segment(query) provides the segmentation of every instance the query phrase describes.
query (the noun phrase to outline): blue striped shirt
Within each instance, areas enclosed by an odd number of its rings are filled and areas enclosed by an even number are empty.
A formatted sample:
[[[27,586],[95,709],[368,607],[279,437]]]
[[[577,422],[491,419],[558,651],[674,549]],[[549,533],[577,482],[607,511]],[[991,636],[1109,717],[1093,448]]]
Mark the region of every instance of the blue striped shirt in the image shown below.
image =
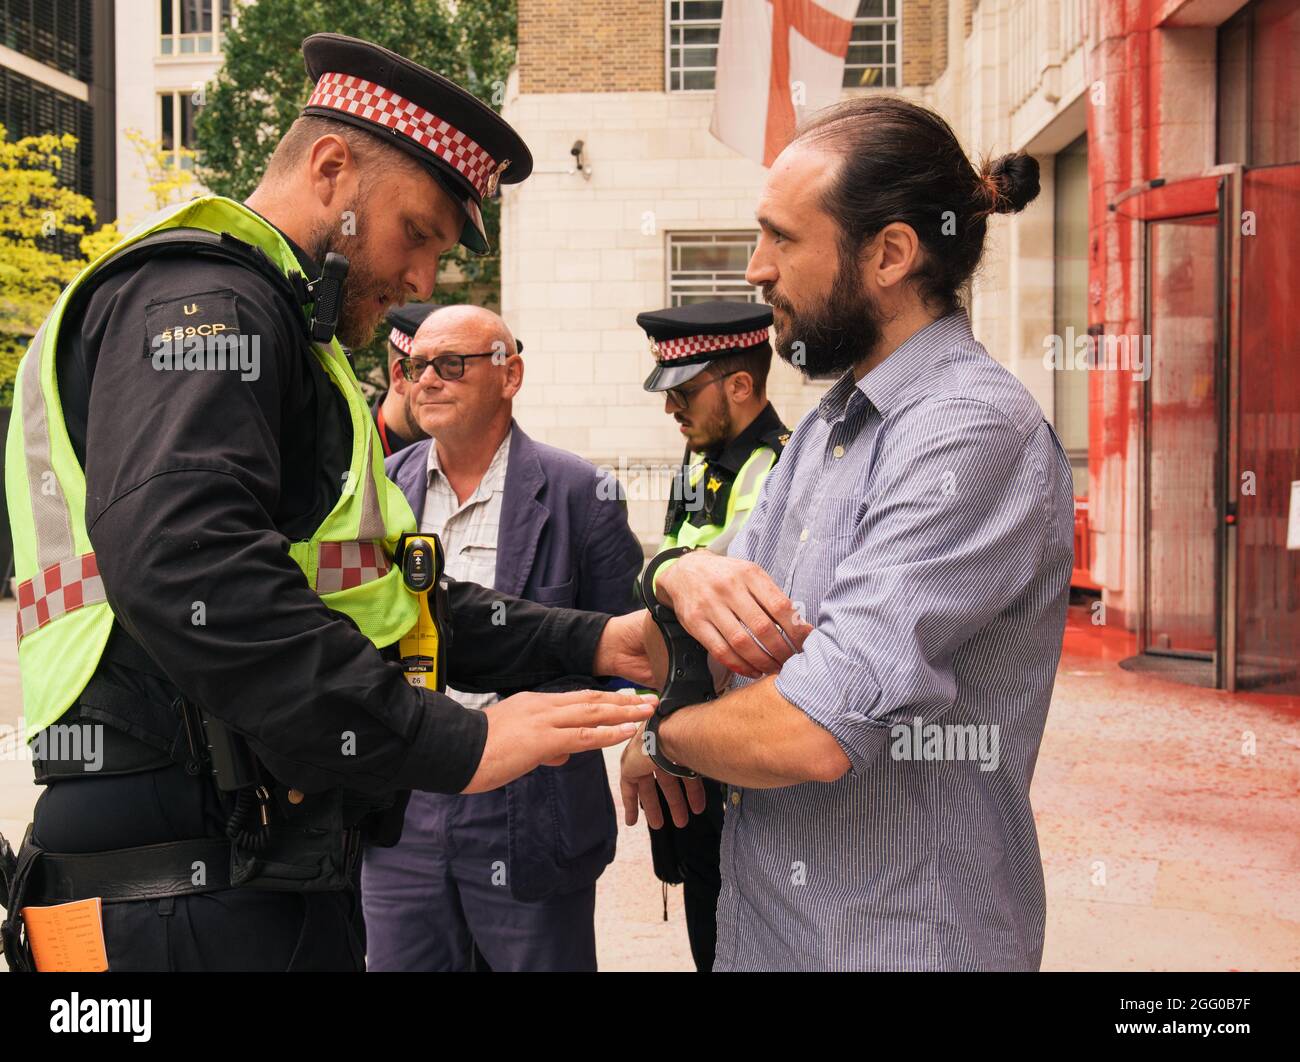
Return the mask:
[[[1073,503],[1068,461],[1030,392],[973,338],[966,314],[958,311],[917,332],[858,383],[849,372],[799,424],[730,553],[763,566],[816,629],[776,679],[781,694],[835,737],[852,765],[839,781],[763,789],[729,788],[724,832],[716,970],[1036,969],[1041,961],[1045,915],[1044,885],[1029,790],[1060,653],[1073,551]]]

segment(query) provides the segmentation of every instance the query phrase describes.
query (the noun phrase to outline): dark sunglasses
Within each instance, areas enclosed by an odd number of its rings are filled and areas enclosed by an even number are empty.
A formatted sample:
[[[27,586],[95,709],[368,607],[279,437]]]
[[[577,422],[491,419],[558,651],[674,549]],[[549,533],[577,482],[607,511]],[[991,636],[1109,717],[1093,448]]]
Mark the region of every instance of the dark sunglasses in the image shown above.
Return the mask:
[[[410,382],[417,382],[431,364],[441,380],[457,380],[463,377],[466,360],[477,358],[490,358],[498,355],[496,351],[478,354],[445,354],[435,357],[431,361],[419,358],[409,357],[400,359],[399,364],[403,377]]]
[[[732,370],[732,371],[713,376],[706,382],[688,391],[678,387],[664,389],[664,393],[669,399],[675,408],[683,410],[687,408],[692,398],[701,391],[712,384],[723,380],[732,375],[747,370]]]

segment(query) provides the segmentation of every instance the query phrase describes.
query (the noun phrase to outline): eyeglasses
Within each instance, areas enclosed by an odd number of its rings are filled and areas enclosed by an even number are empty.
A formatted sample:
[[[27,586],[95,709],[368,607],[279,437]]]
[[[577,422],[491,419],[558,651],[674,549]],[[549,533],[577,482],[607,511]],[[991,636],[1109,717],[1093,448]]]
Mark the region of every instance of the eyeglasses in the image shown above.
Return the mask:
[[[732,375],[747,370],[733,370],[725,373],[713,376],[705,383],[689,391],[679,387],[665,389],[664,393],[675,408],[682,410],[686,409],[694,396],[712,384],[719,382]]]
[[[441,380],[458,380],[464,376],[465,361],[476,358],[486,358],[498,356],[496,351],[478,354],[442,354],[430,360],[411,357],[399,359],[399,366],[403,376],[408,382],[416,382],[421,378],[431,364]]]

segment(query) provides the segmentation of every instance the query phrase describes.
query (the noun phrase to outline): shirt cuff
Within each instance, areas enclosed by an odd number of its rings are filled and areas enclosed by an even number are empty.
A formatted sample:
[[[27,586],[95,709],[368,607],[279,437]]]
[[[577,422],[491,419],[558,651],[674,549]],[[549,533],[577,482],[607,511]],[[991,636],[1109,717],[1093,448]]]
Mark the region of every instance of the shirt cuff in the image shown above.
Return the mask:
[[[833,736],[849,760],[852,773],[859,773],[884,753],[888,742],[888,731],[865,713],[879,700],[880,687],[860,670],[837,674],[827,651],[826,638],[814,632],[805,644],[802,652],[788,659],[776,679],[776,690],[787,700]]]
[[[594,665],[598,645],[606,625],[613,617],[603,613],[564,608],[554,608],[549,610],[544,622],[545,642],[558,674],[596,675]]]
[[[411,742],[409,753],[393,780],[393,789],[411,789],[442,793],[460,793],[469,783],[479,766],[486,742],[488,722],[484,711],[464,708],[444,694],[421,690],[423,705],[418,728]]]

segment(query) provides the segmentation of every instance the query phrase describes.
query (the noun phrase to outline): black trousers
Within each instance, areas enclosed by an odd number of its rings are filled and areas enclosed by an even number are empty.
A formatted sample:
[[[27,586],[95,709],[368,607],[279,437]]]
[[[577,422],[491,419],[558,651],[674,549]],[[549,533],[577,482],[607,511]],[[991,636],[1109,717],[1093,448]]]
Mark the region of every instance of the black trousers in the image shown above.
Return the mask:
[[[685,919],[692,956],[698,972],[711,972],[714,963],[717,933],[716,914],[721,883],[720,854],[724,808],[724,785],[709,779],[702,779],[706,797],[706,808],[703,814],[691,816],[686,826],[680,829],[673,824],[663,794],[659,794],[665,826],[658,830],[651,830],[651,847],[656,875],[667,884],[682,884]]]
[[[312,893],[283,892],[243,888],[157,900],[104,903],[102,917],[110,971],[362,971],[365,965],[359,892],[355,889]],[[136,774],[113,777],[92,776],[51,782],[37,802],[32,839],[45,850],[62,853],[96,852],[221,834],[225,816],[209,781],[190,776],[178,765]]]

